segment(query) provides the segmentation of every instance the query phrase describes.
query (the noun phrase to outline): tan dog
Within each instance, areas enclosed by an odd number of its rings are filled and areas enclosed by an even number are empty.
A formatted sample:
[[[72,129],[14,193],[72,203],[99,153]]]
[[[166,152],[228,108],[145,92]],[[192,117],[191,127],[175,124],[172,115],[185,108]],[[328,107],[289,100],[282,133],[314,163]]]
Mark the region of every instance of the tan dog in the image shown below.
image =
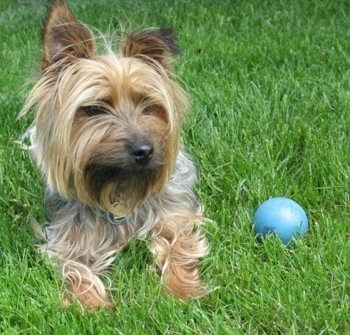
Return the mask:
[[[106,45],[106,55],[95,55],[95,39],[90,30],[76,19],[63,1],[57,1],[53,6],[47,20],[44,32],[44,52],[41,77],[30,93],[23,109],[22,115],[32,109],[35,113],[35,121],[30,131],[32,135],[32,154],[46,181],[46,205],[50,214],[50,221],[46,229],[46,243],[41,247],[60,268],[66,284],[64,303],[69,304],[78,298],[84,308],[111,307],[104,285],[99,276],[113,261],[116,253],[132,238],[149,238],[149,248],[153,254],[164,279],[166,291],[181,299],[200,296],[206,293],[206,289],[199,279],[198,260],[208,252],[207,242],[198,228],[203,221],[202,210],[193,190],[193,185],[196,181],[196,172],[192,160],[180,147],[180,132],[187,107],[187,100],[184,91],[171,79],[172,75],[169,68],[170,53],[177,53],[176,39],[169,29],[149,29],[136,31],[123,40],[120,53],[115,53]]]

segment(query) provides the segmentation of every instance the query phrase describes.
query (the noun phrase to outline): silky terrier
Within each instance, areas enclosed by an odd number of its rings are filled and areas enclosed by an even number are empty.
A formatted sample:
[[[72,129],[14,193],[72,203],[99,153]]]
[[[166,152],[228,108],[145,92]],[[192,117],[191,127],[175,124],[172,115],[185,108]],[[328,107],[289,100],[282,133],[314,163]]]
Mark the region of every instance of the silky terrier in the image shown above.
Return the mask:
[[[170,29],[140,29],[121,38],[120,51],[115,54],[105,36],[100,36],[106,51],[103,56],[95,54],[95,37],[87,26],[78,21],[64,1],[60,0],[54,3],[47,18],[43,34],[43,59],[41,65],[41,76],[28,95],[21,114],[34,111],[34,122],[29,131],[32,142],[30,150],[45,180],[45,200],[49,221],[44,229],[45,241],[39,248],[47,254],[61,272],[65,287],[63,298],[64,306],[78,301],[84,309],[95,309],[101,307],[111,308],[112,304],[100,275],[112,264],[117,252],[132,239],[147,239],[149,248],[159,268],[165,291],[182,300],[204,295],[208,290],[199,278],[198,262],[208,252],[208,245],[200,226],[206,220],[202,215],[203,209],[196,197],[193,186],[197,178],[193,161],[180,145],[180,134],[188,104],[185,92],[176,82],[170,69],[171,55],[179,52],[176,38]]]

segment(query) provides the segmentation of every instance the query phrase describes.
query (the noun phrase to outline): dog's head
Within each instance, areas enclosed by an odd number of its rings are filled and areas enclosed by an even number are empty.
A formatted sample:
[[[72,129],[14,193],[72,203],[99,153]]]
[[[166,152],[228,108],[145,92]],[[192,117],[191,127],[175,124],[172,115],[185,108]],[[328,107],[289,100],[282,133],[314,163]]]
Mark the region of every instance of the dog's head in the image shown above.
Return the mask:
[[[58,1],[52,8],[45,25],[43,41],[44,51],[41,78],[36,84],[30,94],[23,110],[35,109],[35,124],[36,160],[44,174],[49,188],[56,189],[63,198],[73,197],[86,204],[110,210],[114,203],[122,202],[126,206],[131,208],[143,201],[151,194],[158,193],[163,190],[173,170],[180,144],[180,131],[187,102],[184,92],[171,78],[171,73],[169,69],[170,54],[178,51],[175,38],[169,29],[158,30],[150,29],[136,31],[122,40],[120,50],[116,53],[108,47],[105,55],[95,55],[95,38],[89,29],[77,20],[63,1]]]

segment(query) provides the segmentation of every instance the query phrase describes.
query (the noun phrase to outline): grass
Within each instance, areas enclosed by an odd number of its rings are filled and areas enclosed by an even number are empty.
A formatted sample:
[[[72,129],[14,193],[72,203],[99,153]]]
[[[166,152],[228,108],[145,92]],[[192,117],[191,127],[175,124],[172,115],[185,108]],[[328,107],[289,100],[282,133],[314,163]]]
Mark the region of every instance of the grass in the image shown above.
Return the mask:
[[[149,26],[172,26],[178,34],[183,53],[175,65],[176,71],[184,81],[191,97],[192,111],[183,134],[183,141],[197,162],[201,182],[198,186],[199,197],[206,207],[206,215],[216,222],[205,227],[211,246],[211,254],[202,261],[203,279],[214,289],[211,294],[199,300],[181,303],[161,294],[155,269],[143,243],[133,242],[128,251],[119,255],[110,273],[113,280],[112,296],[118,303],[114,313],[102,311],[79,314],[74,307],[63,311],[58,298],[62,291],[62,284],[50,266],[44,262],[36,252],[30,221],[32,217],[44,222],[41,178],[26,154],[15,143],[29,124],[31,120],[15,120],[29,87],[23,86],[26,79],[34,74],[41,56],[40,45],[41,24],[45,15],[45,1],[27,1],[3,0],[0,5],[0,115],[0,225],[1,233],[0,256],[0,334],[306,334],[345,334],[349,332],[350,254],[349,194],[350,186],[350,75],[350,7],[347,1],[279,1],[143,0],[113,2],[106,0],[70,1],[71,6],[80,19],[105,31],[118,29],[123,21],[130,28],[143,24]],[[284,247],[277,239],[269,238],[263,245],[257,242],[252,234],[251,219],[258,205],[273,196],[285,196],[297,200],[308,213],[310,228],[308,234],[292,247]]]

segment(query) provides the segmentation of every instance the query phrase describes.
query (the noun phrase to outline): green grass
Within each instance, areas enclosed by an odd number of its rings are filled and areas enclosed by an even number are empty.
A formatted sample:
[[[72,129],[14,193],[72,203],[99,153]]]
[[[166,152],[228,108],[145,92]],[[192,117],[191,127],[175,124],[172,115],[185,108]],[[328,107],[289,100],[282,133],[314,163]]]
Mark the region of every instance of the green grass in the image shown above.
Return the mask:
[[[214,291],[200,300],[182,303],[161,294],[155,267],[142,242],[133,242],[129,250],[119,255],[110,273],[113,280],[112,296],[117,303],[115,312],[78,313],[74,307],[63,311],[59,301],[63,286],[52,269],[35,251],[35,240],[29,224],[32,217],[44,222],[41,178],[27,156],[15,143],[29,124],[31,120],[15,120],[29,87],[23,86],[27,78],[35,74],[41,55],[40,44],[41,24],[46,13],[44,1],[26,1],[2,0],[0,6],[0,231],[0,334],[230,334],[345,334],[349,332],[350,308],[350,206],[349,202],[350,178],[350,6],[347,1],[271,1],[157,0],[111,1],[107,0],[69,1],[79,18],[103,31],[119,29],[121,22],[132,28],[142,24],[149,26],[172,26],[178,34],[183,53],[176,64],[176,71],[184,81],[191,97],[192,111],[183,134],[184,142],[197,161],[201,182],[198,186],[199,197],[206,207],[206,215],[217,223],[204,227],[211,245],[211,254],[202,261],[203,278]],[[285,196],[297,200],[307,211],[310,227],[308,234],[292,247],[284,247],[278,240],[271,238],[261,245],[253,237],[251,219],[258,205],[273,196]]]

